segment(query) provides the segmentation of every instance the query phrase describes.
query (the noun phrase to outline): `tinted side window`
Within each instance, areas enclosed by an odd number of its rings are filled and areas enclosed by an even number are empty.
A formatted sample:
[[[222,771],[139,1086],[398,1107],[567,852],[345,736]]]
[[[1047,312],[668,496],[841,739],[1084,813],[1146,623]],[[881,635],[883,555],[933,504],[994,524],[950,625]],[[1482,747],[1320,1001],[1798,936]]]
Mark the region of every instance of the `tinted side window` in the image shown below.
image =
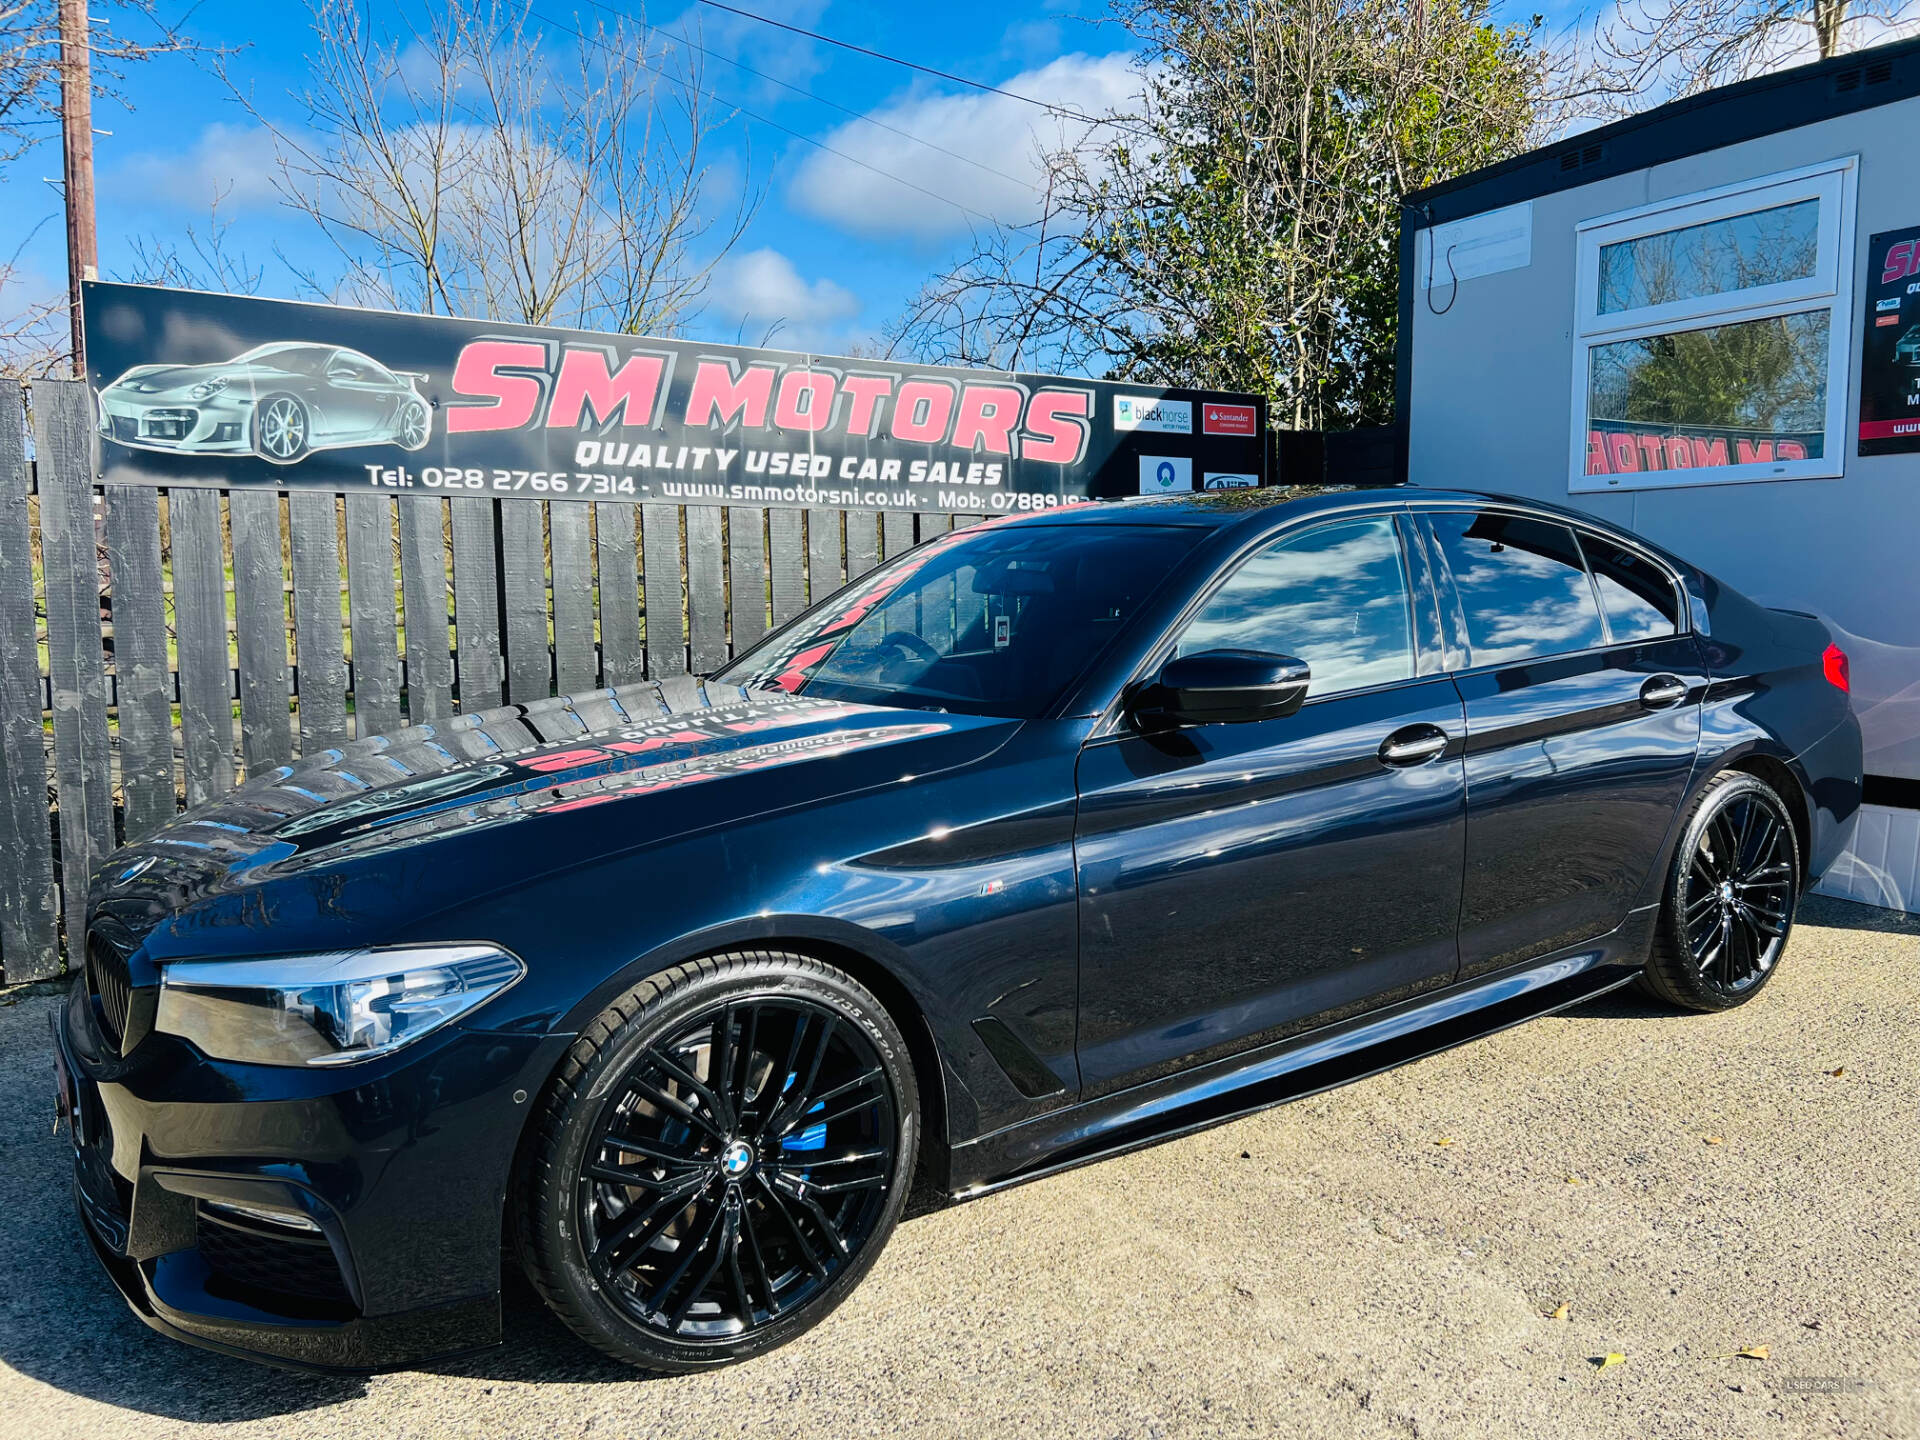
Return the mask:
[[[1409,589],[1399,541],[1391,516],[1330,524],[1281,541],[1249,558],[1212,597],[1178,639],[1176,655],[1230,647],[1293,655],[1311,668],[1311,697],[1411,678],[1415,672],[1409,617]]]
[[[1495,512],[1450,512],[1430,516],[1453,577],[1467,626],[1471,665],[1506,664],[1603,645],[1604,635],[1599,609],[1571,531],[1563,526]]]
[[[1669,576],[1657,565],[1601,536],[1579,531],[1580,544],[1592,572],[1613,643],[1622,644],[1660,638],[1676,633],[1679,627],[1678,597]]]

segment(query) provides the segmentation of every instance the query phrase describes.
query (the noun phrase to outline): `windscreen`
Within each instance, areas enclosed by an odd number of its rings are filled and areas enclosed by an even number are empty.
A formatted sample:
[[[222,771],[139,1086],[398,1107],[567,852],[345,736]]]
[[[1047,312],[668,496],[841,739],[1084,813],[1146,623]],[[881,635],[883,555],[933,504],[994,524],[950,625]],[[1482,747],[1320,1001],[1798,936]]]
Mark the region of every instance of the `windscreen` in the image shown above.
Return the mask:
[[[1100,524],[999,526],[990,523],[958,531],[908,553],[810,611],[742,657],[716,677],[721,682],[870,704],[1016,718],[1037,716],[1100,654],[1205,532],[1196,529]]]

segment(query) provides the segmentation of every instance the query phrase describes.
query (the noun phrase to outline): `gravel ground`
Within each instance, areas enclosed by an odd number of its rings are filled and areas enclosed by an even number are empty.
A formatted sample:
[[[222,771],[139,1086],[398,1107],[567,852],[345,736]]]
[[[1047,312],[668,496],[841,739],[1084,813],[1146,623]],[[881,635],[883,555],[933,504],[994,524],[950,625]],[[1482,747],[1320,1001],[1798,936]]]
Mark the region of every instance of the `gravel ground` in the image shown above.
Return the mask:
[[[1683,1018],[1619,995],[1325,1095],[1167,1145],[960,1206],[919,1203],[868,1281],[832,1319],[793,1346],[739,1368],[689,1379],[640,1380],[581,1349],[520,1290],[509,1293],[507,1346],[474,1362],[365,1380],[308,1380],[204,1354],[153,1335],[131,1318],[96,1267],[69,1208],[64,1137],[52,1138],[44,994],[0,1008],[0,1435],[44,1440],[192,1434],[338,1436],[1038,1436],[1310,1435],[1315,1436],[1920,1436],[1920,923],[1839,901],[1810,900],[1782,974],[1759,1000],[1728,1016]]]

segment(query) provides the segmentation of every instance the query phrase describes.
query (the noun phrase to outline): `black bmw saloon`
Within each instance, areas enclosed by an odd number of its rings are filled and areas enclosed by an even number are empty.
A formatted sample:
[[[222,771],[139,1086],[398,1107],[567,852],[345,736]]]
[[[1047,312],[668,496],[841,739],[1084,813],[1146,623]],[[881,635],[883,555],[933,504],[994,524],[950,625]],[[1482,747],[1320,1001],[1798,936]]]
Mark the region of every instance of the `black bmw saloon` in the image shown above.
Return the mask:
[[[1087,505],[956,528],[854,581],[711,677],[588,692],[369,737],[266,774],[114,855],[92,879],[84,967],[57,1019],[57,1064],[80,1218],[109,1276],[148,1325],[202,1346],[298,1367],[362,1370],[408,1365],[500,1341],[502,1276],[514,1265],[582,1339],[635,1366],[682,1372],[757,1355],[820,1322],[877,1261],[921,1166],[933,1187],[964,1198],[1323,1089],[1636,981],[1671,1005],[1710,1012],[1750,1001],[1778,970],[1801,894],[1845,848],[1861,796],[1862,752],[1845,657],[1816,618],[1762,608],[1673,555],[1587,516],[1491,496],[1403,488],[1238,491]]]

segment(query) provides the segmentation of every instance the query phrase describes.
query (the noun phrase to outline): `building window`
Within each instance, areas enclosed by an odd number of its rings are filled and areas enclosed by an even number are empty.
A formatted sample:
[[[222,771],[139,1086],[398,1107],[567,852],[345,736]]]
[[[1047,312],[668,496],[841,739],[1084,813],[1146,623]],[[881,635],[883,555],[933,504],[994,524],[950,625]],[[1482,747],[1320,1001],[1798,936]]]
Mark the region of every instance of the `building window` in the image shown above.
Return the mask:
[[[1587,221],[1579,226],[1573,447],[1570,490],[1575,492],[1837,476],[1842,473],[1851,329],[1852,231],[1856,160],[1851,158]]]

